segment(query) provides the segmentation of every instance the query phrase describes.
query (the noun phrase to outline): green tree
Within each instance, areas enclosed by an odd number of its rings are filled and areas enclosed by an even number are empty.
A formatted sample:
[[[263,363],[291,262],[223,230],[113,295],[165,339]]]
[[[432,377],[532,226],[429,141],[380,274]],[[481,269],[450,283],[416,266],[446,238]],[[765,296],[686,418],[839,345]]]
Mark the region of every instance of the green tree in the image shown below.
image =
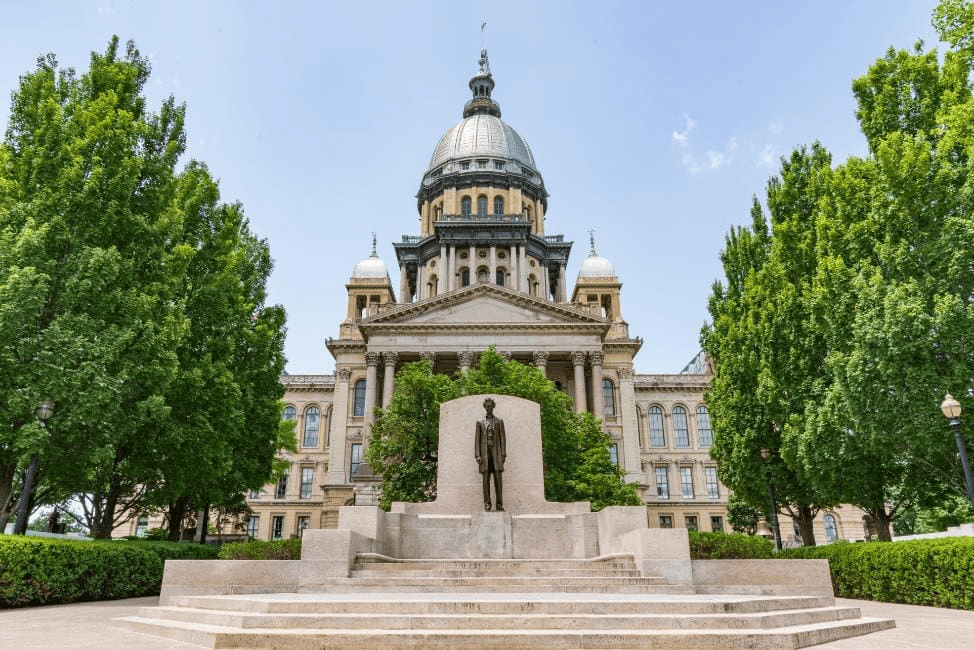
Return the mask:
[[[624,472],[610,459],[608,435],[601,431],[600,422],[588,413],[573,414],[570,398],[562,392],[536,368],[504,359],[491,347],[481,354],[479,364],[455,379],[433,374],[430,362],[407,363],[397,375],[392,405],[386,410],[378,409],[365,459],[373,469],[383,477],[381,506],[386,508],[395,500],[416,501],[435,499],[436,453],[438,446],[439,404],[465,395],[492,394],[512,395],[538,402],[541,414],[542,448],[546,499],[553,501],[591,501],[593,509],[598,510],[608,505],[642,505],[634,485],[622,482]]]

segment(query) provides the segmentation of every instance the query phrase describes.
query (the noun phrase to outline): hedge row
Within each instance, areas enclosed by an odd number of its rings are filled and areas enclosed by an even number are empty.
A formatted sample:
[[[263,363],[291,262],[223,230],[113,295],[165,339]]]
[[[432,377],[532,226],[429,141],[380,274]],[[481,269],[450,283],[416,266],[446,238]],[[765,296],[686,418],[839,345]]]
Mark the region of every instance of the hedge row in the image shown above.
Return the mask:
[[[956,537],[913,541],[856,543],[838,542],[825,546],[788,549],[777,554],[777,558],[828,559],[836,596],[849,598],[974,610],[974,537]]]
[[[41,538],[0,535],[0,608],[66,603],[82,601],[115,599],[158,594],[161,586],[164,559],[210,559],[216,557],[216,549],[198,545],[159,542],[85,541],[54,540]]]
[[[704,532],[688,530],[691,559],[696,560],[731,559],[766,559],[772,556],[773,544],[765,538],[746,535],[737,533],[729,534],[718,532]]]
[[[269,541],[253,540],[246,542],[240,542],[224,544],[219,551],[219,559],[230,560],[299,560],[301,556],[301,539],[290,539],[286,540]]]

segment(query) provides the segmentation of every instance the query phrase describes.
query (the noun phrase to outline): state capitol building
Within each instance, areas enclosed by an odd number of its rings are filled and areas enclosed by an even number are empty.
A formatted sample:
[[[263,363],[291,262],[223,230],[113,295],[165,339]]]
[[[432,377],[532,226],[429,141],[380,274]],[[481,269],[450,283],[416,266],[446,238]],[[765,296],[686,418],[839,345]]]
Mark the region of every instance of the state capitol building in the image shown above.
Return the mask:
[[[286,477],[246,496],[253,513],[246,527],[251,537],[267,540],[300,536],[305,528],[336,528],[341,505],[376,505],[380,481],[362,461],[374,407],[390,404],[399,366],[425,357],[434,363],[434,372],[452,375],[476,365],[478,354],[492,345],[506,358],[535,366],[574,400],[575,409],[592,411],[612,439],[611,453],[645,501],[649,526],[732,532],[727,520],[727,492],[708,453],[712,438],[708,409],[702,398],[713,374],[701,353],[679,374],[635,374],[634,361],[644,342],[631,334],[623,313],[622,284],[610,260],[598,254],[593,237],[571,289],[565,272],[573,242],[561,234],[548,234],[548,193],[531,149],[520,133],[501,119],[501,107],[492,97],[495,84],[484,50],[459,122],[447,129],[436,143],[416,196],[421,231],[394,242],[398,268],[395,280],[375,251],[356,265],[347,283],[347,311],[336,336],[325,342],[335,361],[335,374],[281,376],[286,389],[284,418],[296,421],[297,453],[283,453],[290,464]],[[822,529],[821,542],[835,536]]]

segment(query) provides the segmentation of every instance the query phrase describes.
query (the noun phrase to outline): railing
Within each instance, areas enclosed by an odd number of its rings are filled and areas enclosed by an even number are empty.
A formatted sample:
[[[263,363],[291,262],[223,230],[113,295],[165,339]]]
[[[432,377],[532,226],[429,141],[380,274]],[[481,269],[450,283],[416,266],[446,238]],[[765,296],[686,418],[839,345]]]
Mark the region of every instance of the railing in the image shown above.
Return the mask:
[[[279,381],[284,384],[326,384],[335,382],[335,374],[316,374],[314,375],[284,375],[280,376]]]
[[[545,235],[544,239],[546,243],[560,243],[564,242],[564,235]]]
[[[509,223],[513,222],[520,223],[528,223],[527,218],[522,214],[505,214],[501,215],[497,214],[447,214],[438,216],[437,223],[448,222],[466,222],[489,223]]]
[[[418,236],[402,235],[402,243],[409,244],[418,244],[423,240],[422,236]]]

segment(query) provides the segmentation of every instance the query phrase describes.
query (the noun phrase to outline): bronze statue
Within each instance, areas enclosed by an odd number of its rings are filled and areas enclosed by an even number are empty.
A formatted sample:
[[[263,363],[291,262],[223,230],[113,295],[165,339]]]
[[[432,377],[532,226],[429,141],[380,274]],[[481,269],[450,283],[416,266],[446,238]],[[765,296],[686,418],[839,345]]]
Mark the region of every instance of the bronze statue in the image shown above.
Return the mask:
[[[493,399],[487,398],[483,404],[487,415],[476,423],[475,446],[475,456],[483,482],[483,495],[486,512],[491,509],[490,486],[490,475],[493,473],[496,498],[496,511],[504,511],[502,491],[502,476],[506,454],[506,440],[504,424],[503,420],[494,416],[493,411],[495,404]]]

